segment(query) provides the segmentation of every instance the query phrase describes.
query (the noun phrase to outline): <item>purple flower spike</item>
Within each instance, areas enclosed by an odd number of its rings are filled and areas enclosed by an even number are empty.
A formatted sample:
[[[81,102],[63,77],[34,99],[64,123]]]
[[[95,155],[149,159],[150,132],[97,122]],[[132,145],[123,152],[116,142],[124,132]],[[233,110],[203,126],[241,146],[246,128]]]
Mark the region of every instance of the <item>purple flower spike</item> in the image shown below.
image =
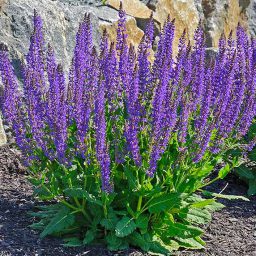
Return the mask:
[[[101,78],[100,77],[99,85],[96,98],[95,107],[95,117],[96,139],[96,155],[101,169],[102,189],[104,191],[108,193],[112,190],[110,182],[110,177],[111,173],[110,168],[110,157],[108,151],[108,147],[106,139],[106,130],[105,107],[105,80]]]
[[[128,148],[136,165],[139,166],[141,165],[141,159],[139,145],[138,137],[139,125],[139,103],[138,99],[139,93],[139,88],[138,69],[136,65],[134,72],[133,71],[133,76],[129,89],[129,94],[127,102],[128,122],[127,122],[125,134],[128,146]]]

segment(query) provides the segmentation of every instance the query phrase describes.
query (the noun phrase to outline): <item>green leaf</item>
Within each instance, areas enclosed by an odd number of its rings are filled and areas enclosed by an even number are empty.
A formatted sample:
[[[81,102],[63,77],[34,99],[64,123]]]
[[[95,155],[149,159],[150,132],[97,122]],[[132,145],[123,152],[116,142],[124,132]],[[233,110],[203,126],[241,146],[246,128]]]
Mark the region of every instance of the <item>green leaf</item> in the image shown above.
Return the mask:
[[[122,238],[118,237],[114,234],[112,232],[110,233],[106,236],[107,246],[109,250],[114,251],[120,250],[127,249],[129,246],[126,240]]]
[[[64,190],[65,195],[71,197],[82,198],[80,199],[84,198],[89,201],[89,202],[94,203],[100,206],[102,206],[102,202],[99,200],[93,195],[89,193],[81,188],[69,188]]]
[[[118,221],[118,218],[114,212],[111,212],[108,214],[108,218],[105,218],[101,220],[100,224],[108,230],[114,230]]]
[[[179,244],[173,240],[171,240],[170,239],[169,244],[165,244],[159,237],[155,236],[154,235],[153,240],[150,244],[150,253],[157,253],[159,255],[172,255],[173,251],[178,249],[179,248]],[[155,255],[157,254],[152,254]]]
[[[128,181],[129,186],[131,190],[135,190],[135,191],[139,189],[140,187],[140,183],[139,185],[138,180],[136,176],[134,176],[133,172],[134,171],[128,168],[124,168],[124,171]]]
[[[136,222],[136,227],[140,229],[142,233],[143,233],[147,232],[149,219],[149,216],[145,214],[142,214],[136,219],[135,224]]]
[[[251,140],[255,137],[256,133],[256,123],[253,123],[250,127],[248,133],[249,140]]]
[[[213,196],[217,198],[220,198],[230,200],[237,200],[250,201],[249,199],[243,196],[233,195],[228,195],[213,193]]]
[[[194,202],[196,203],[191,204],[191,207],[198,208],[203,208],[208,205],[210,205],[216,201],[213,199],[206,199],[198,202]]]
[[[218,174],[218,176],[220,179],[224,179],[230,171],[231,169],[228,163],[223,167],[221,168]]]
[[[67,238],[63,239],[65,243],[65,244],[62,245],[65,247],[78,247],[82,245],[82,242],[79,238],[75,237],[69,237],[71,238]]]
[[[187,238],[201,236],[199,235],[203,234],[203,230],[194,226],[190,225],[188,225],[176,222],[177,223],[168,222],[168,229],[166,232],[166,234],[170,237],[176,237]]]
[[[214,202],[211,204],[206,206],[205,209],[209,210],[211,212],[218,211],[224,208],[226,206],[220,203],[215,201],[216,202]]]
[[[180,213],[179,216],[191,223],[201,224],[205,224],[210,222],[211,220],[211,214],[205,209],[200,209],[193,208],[189,209],[188,213],[184,214]]]
[[[150,213],[160,213],[160,212],[169,210],[175,207],[178,207],[181,203],[181,201],[180,194],[176,193],[171,193],[173,194],[164,194],[155,198],[151,201],[149,206],[148,208]]]
[[[256,193],[256,179],[252,180],[250,180],[249,183],[249,187],[248,192],[247,192],[249,196],[255,195]]]
[[[42,231],[45,227],[47,223],[48,222],[44,219],[43,219],[38,222],[34,223],[30,225],[28,226],[33,229]]]
[[[56,214],[51,220],[49,224],[48,224],[40,235],[41,239],[42,238],[50,234],[52,234],[58,232],[59,232],[70,226],[75,223],[75,218],[73,214],[70,213],[70,209],[64,206],[62,208],[61,206],[59,210]]]
[[[132,218],[130,218],[126,216],[124,216],[116,225],[115,231],[116,235],[116,236],[120,237],[124,237],[129,235],[130,234],[136,229],[136,225]]]
[[[194,249],[202,249],[205,247],[202,244],[202,240],[199,242],[196,237],[194,238],[186,238],[186,239],[179,237],[174,238],[178,241],[180,246],[185,248]]]
[[[57,212],[55,211],[40,211],[36,212],[28,212],[29,215],[35,217],[45,219],[50,218]]]
[[[42,184],[42,179],[40,178],[29,177],[28,179],[31,184],[35,186],[38,186]]]
[[[40,199],[45,200],[50,200],[54,198],[56,196],[51,192],[50,192],[43,186],[39,186],[34,189],[34,194],[40,198]]]
[[[245,180],[246,181],[256,179],[256,176],[254,174],[256,171],[254,171],[244,165],[242,165],[238,167],[235,170],[235,171],[240,177],[241,178]]]
[[[88,229],[85,235],[85,239],[84,237],[83,244],[85,245],[89,244],[95,239],[96,235],[96,231],[94,229],[90,229],[89,231]]]
[[[143,236],[137,232],[133,232],[129,237],[129,239],[130,243],[134,246],[140,247],[141,249],[145,251],[149,251],[150,247],[150,244],[146,238],[145,240],[145,236]]]
[[[248,157],[249,157],[251,161],[256,161],[256,147],[248,153]]]
[[[237,200],[250,201],[249,199],[243,196],[233,195],[226,195],[222,194],[214,193],[208,191],[204,192],[206,191],[203,191],[203,194],[212,196],[216,198],[220,198],[230,200]]]

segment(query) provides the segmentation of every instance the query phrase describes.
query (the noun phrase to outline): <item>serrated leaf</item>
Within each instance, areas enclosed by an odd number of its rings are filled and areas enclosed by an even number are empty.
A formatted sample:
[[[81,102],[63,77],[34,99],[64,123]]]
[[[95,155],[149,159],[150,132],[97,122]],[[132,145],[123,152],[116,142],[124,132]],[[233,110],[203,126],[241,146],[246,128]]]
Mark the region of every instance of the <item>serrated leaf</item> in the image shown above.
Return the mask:
[[[256,193],[256,179],[252,180],[250,180],[249,183],[249,187],[248,192],[247,192],[249,196],[255,195]]]
[[[211,220],[211,214],[205,209],[196,209],[190,208],[186,216],[184,216],[187,221],[192,223],[201,224],[205,224],[210,222]]]
[[[127,249],[129,245],[128,244],[126,240],[122,238],[115,236],[115,234],[111,233],[109,233],[106,238],[107,244],[107,246],[109,250],[114,251],[120,250]]]
[[[145,214],[141,214],[136,220],[135,222],[137,227],[138,228],[144,231],[145,229],[146,231],[148,227],[149,217],[149,216]]]
[[[185,239],[180,237],[176,237],[176,239],[179,243],[180,246],[185,248],[194,249],[203,249],[204,247],[201,243],[196,240],[196,238],[187,238]]]
[[[31,177],[28,178],[28,179],[31,184],[35,186],[40,186],[38,185],[42,184],[42,179],[35,178]]]
[[[216,201],[213,199],[206,199],[198,202],[194,202],[196,203],[191,204],[191,207],[198,208],[203,208],[208,205],[210,205]]]
[[[41,219],[47,218],[51,218],[49,217],[55,216],[53,215],[57,213],[54,211],[39,211],[37,212],[30,212],[27,214],[34,217],[43,218]]]
[[[75,223],[75,218],[73,214],[70,213],[70,209],[66,207],[62,206],[56,214],[52,219],[49,224],[48,224],[40,235],[41,238],[54,233],[59,232],[70,226]]]
[[[126,216],[124,216],[116,225],[115,231],[116,235],[116,236],[120,237],[124,237],[129,235],[130,234],[136,229],[136,225],[132,218],[130,218]]]
[[[220,179],[224,179],[230,171],[231,169],[228,163],[226,165],[219,170],[218,176]]]
[[[134,176],[133,172],[134,171],[127,168],[124,168],[124,171],[128,181],[129,186],[131,190],[138,190],[140,186],[139,182],[138,184],[138,178],[137,180],[136,176]]]
[[[45,200],[50,200],[54,198],[55,196],[51,193],[44,187],[43,186],[39,186],[34,189],[34,194],[38,196],[40,199]]]
[[[188,225],[176,222],[177,223],[168,222],[168,229],[166,232],[167,235],[171,237],[176,237],[187,238],[199,236],[202,234],[203,234],[203,230],[197,227],[190,225]]]
[[[133,232],[129,237],[129,239],[130,243],[134,246],[140,247],[142,250],[147,251],[150,249],[150,244],[145,238],[145,236],[143,236],[137,232]]]
[[[171,193],[173,194],[166,194],[159,196],[155,198],[151,201],[149,206],[148,209],[150,213],[159,213],[163,211],[166,211],[178,206],[181,203],[180,194],[176,193]]]
[[[65,238],[64,241],[65,242],[67,243],[63,244],[64,247],[78,247],[82,245],[82,241],[78,238],[76,237],[73,237],[69,238]]]
[[[250,201],[249,199],[243,196],[233,195],[228,195],[213,193],[212,195],[217,198],[220,198],[230,200],[237,200]]]
[[[252,180],[256,178],[254,175],[252,170],[244,165],[242,165],[240,166],[235,169],[236,174],[237,172],[238,174],[241,178],[246,180],[247,181],[251,179],[252,179]]]
[[[251,124],[251,125],[249,129],[248,134],[249,140],[251,140],[255,137],[256,133],[256,123],[255,123]]]
[[[224,208],[226,206],[218,202],[215,201],[211,204],[206,206],[205,208],[211,212],[218,211]]]
[[[89,230],[87,230],[87,231],[84,238],[83,243],[85,245],[89,244],[94,240],[96,235],[96,231],[91,229]]]
[[[115,215],[116,214],[112,212],[108,214],[108,218],[105,218],[101,220],[100,224],[108,230],[114,230],[118,221],[118,217]]]
[[[242,196],[234,195],[227,195],[215,193],[208,191],[202,191],[203,195],[207,196],[211,196],[212,197],[225,199],[232,200],[238,200],[238,199],[246,201],[251,201],[247,198]]]
[[[154,235],[152,242],[150,244],[150,252],[157,253],[159,255],[170,255],[174,252],[173,251],[178,249],[179,247],[178,243],[173,240],[170,240],[168,245],[163,242],[159,237],[155,236]],[[152,254],[155,255],[157,254]]]
[[[59,203],[56,204],[44,205],[42,205],[36,206],[37,209],[45,211],[55,211],[55,212],[59,211],[59,208],[63,206]]]
[[[81,188],[69,188],[64,190],[65,195],[71,197],[82,198],[80,199],[84,198],[89,201],[89,202],[94,203],[100,206],[102,206],[102,202],[99,200],[93,195],[89,193]]]
[[[40,231],[44,229],[47,223],[43,218],[42,220],[41,220],[38,222],[34,223],[28,226],[31,228],[36,230],[40,230]]]
[[[248,157],[249,157],[251,161],[256,161],[256,147],[248,153]]]

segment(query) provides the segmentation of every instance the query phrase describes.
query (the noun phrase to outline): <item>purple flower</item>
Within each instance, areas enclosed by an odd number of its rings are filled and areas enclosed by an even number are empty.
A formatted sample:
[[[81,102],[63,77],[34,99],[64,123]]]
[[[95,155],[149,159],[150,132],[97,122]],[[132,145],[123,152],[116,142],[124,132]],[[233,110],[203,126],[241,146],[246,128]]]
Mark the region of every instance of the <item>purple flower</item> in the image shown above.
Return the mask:
[[[3,44],[0,44],[0,70],[2,81],[4,85],[4,90],[3,101],[1,105],[3,114],[5,119],[11,126],[14,132],[16,142],[18,146],[21,150],[24,156],[26,157],[28,153],[32,153],[31,150],[30,139],[26,137],[27,131],[26,124],[27,120],[23,102],[22,99],[23,96],[20,90],[16,79],[14,73],[14,71],[9,59],[7,46]]]
[[[53,103],[53,107],[55,110],[55,119],[53,116],[54,123],[53,127],[54,135],[54,139],[57,155],[58,160],[62,163],[66,163],[66,158],[65,154],[67,147],[66,140],[67,142],[67,127],[68,123],[67,118],[68,111],[67,102],[67,98],[65,80],[63,70],[61,65],[58,65],[55,75],[55,80],[54,82],[55,86],[54,95],[55,101],[51,103]]]
[[[106,192],[111,192],[112,188],[111,189],[110,178],[111,173],[110,168],[110,157],[108,151],[108,147],[106,139],[106,130],[105,107],[105,80],[101,77],[99,81],[99,85],[96,97],[95,108],[95,117],[96,139],[96,154],[101,170],[102,190]]]
[[[125,134],[128,146],[128,148],[136,165],[139,166],[141,165],[141,157],[140,153],[138,137],[139,125],[139,98],[138,100],[139,92],[139,85],[138,70],[136,66],[135,69],[133,73],[133,77],[129,88],[129,92],[128,96],[127,103],[128,121],[127,121]]]
[[[126,43],[127,34],[126,33],[126,13],[123,9],[122,4],[122,2],[120,2],[119,15],[118,26],[117,30],[116,47],[117,52],[120,57],[122,51],[124,51],[124,46]]]

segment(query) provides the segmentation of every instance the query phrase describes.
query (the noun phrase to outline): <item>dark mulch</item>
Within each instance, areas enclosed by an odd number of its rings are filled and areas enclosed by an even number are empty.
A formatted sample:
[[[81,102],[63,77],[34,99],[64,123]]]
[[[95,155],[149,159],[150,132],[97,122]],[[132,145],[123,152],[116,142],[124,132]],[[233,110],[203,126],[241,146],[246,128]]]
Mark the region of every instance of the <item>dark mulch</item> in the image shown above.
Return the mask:
[[[37,232],[32,230],[28,226],[33,222],[33,218],[27,215],[27,211],[32,210],[35,204],[32,194],[32,189],[26,178],[25,174],[19,160],[19,153],[12,148],[6,146],[0,148],[0,256],[16,256],[23,255],[31,256],[37,255],[52,256],[81,255],[102,256],[127,255],[132,256],[147,255],[135,250],[131,250],[124,252],[112,253],[101,247],[73,248],[64,248],[60,239],[50,237],[40,240]],[[218,255],[223,256],[227,255],[242,256],[256,256],[256,197],[252,197],[250,202],[246,202],[238,200],[232,201],[223,200],[227,207],[220,212],[214,213],[212,222],[205,227],[206,233],[204,237],[207,243],[206,248],[201,251],[179,251],[176,255],[202,256],[213,255]],[[224,192],[227,194],[246,195],[246,186],[242,183],[234,176],[230,175],[229,179],[225,181],[220,181],[210,189],[219,192],[228,184]]]

